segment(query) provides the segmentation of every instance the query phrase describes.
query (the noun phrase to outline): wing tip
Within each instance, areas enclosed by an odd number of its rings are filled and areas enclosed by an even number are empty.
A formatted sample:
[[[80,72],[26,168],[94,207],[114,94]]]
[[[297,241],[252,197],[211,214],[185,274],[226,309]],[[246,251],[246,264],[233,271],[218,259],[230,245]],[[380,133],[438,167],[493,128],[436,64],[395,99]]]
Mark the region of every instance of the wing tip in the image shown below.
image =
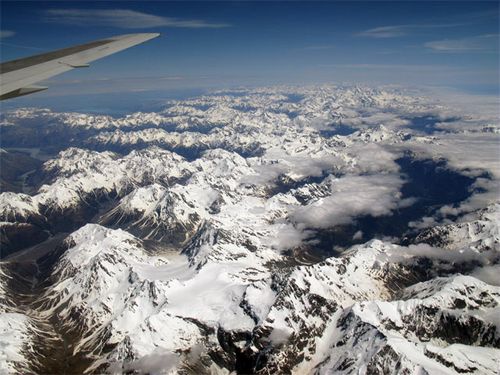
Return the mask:
[[[139,38],[145,41],[158,37],[162,34],[158,33],[136,33],[134,34],[125,34],[119,35],[109,38],[109,40],[120,40],[132,38]]]
[[[149,39],[147,40],[159,37],[162,34],[158,33],[141,33],[136,35],[140,36],[144,36],[142,37]]]

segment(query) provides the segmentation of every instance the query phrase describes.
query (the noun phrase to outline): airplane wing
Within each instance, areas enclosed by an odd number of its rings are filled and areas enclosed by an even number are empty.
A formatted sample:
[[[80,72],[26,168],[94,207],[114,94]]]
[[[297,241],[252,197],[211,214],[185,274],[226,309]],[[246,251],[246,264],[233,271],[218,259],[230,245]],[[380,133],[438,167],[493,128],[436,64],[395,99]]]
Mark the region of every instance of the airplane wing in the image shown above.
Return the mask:
[[[29,94],[47,89],[47,87],[38,86],[33,84],[70,70],[76,68],[89,67],[88,63],[144,42],[161,35],[157,33],[141,33],[139,34],[132,34],[122,35],[62,49],[29,57],[6,62],[0,64],[0,100],[7,99]]]

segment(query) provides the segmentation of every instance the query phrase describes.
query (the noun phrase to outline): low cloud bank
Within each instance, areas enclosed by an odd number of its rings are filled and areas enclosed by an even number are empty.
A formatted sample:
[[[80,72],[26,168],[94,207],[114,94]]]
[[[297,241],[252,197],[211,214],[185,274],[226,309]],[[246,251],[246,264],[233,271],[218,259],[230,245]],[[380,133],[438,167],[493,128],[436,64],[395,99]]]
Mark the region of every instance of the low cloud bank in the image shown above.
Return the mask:
[[[354,176],[350,175],[332,180],[331,186],[332,192],[330,196],[320,199],[308,205],[298,208],[292,215],[292,219],[295,223],[299,223],[311,228],[327,228],[339,225],[351,223],[356,217],[367,215],[376,217],[390,214],[391,211],[399,207],[404,207],[413,203],[414,199],[401,199],[400,189],[404,182],[399,175],[391,174],[380,174],[376,175]]]

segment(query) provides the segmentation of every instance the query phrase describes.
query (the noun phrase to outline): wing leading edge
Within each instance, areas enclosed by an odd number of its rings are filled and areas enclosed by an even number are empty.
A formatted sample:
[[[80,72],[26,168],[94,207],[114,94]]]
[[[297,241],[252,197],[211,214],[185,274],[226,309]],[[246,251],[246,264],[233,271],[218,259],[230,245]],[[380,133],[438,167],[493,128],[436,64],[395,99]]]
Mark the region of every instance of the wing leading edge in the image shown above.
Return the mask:
[[[29,57],[6,62],[0,64],[0,100],[6,99],[29,94],[47,89],[47,87],[33,85],[36,83],[67,71],[77,68],[88,67],[90,62],[107,56],[157,37],[161,34],[155,33],[141,33],[139,34],[127,34],[105,39]]]

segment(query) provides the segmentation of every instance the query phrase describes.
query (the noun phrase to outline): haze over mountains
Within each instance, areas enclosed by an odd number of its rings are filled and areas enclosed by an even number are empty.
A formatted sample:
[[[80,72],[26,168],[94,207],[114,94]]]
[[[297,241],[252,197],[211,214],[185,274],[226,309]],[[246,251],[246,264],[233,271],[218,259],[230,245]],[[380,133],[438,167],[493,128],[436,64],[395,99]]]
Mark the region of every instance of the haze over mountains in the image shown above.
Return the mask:
[[[2,192],[0,196],[2,267],[0,278],[0,370],[21,373],[101,372],[180,373],[290,373],[347,374],[362,373],[497,374],[500,354],[499,305],[500,218],[498,149],[500,128],[496,107],[453,106],[409,90],[325,85],[309,87],[271,87],[222,91],[190,99],[169,101],[158,112],[135,113],[119,118],[27,107],[2,113]]]

